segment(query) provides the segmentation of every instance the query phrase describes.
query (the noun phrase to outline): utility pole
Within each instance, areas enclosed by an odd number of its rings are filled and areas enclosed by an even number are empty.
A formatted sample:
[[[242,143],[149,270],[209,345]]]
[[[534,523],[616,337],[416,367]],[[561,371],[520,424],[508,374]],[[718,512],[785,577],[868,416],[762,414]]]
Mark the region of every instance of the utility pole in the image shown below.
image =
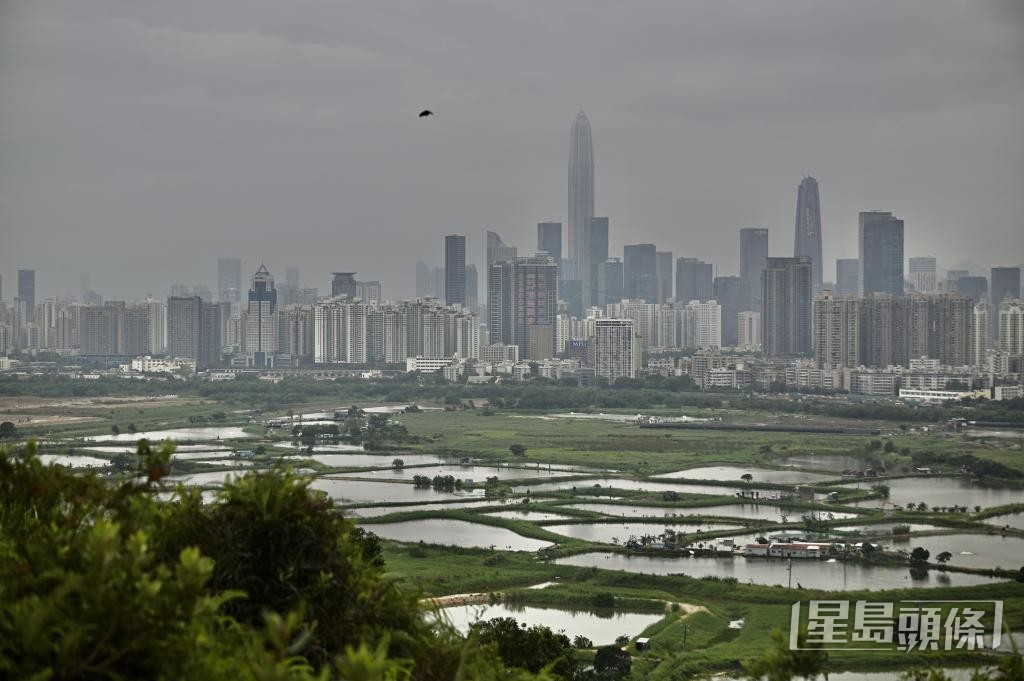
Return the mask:
[[[792,558],[790,557],[788,561],[788,567],[787,565],[788,575],[788,588],[792,589]]]

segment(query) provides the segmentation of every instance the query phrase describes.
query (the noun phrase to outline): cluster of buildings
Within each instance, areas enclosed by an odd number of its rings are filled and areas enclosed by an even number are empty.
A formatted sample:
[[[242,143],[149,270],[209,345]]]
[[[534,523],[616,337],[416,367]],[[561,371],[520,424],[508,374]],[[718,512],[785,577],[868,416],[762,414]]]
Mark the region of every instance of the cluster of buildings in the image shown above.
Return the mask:
[[[590,122],[580,111],[571,128],[566,239],[559,221],[538,223],[535,248],[525,255],[488,230],[481,277],[467,258],[466,235],[450,234],[443,239],[443,265],[416,264],[416,295],[405,301],[384,298],[380,280],[359,281],[354,272],[334,272],[329,295],[300,285],[298,268],[287,267],[283,286],[262,263],[243,288],[241,259],[219,258],[217,288],[174,286],[167,298],[109,302],[84,287],[79,300],[36,299],[34,270],[18,270],[18,295],[6,306],[0,284],[0,356],[49,350],[113,366],[178,359],[199,368],[287,369],[329,372],[332,367],[402,365],[409,371],[444,371],[451,379],[484,380],[491,376],[568,378],[611,381],[651,374],[688,375],[707,389],[785,386],[895,395],[901,391],[952,392],[1020,386],[1024,336],[1019,266],[992,268],[988,277],[950,269],[940,280],[935,257],[904,257],[904,221],[889,212],[869,211],[858,214],[858,257],[838,259],[833,282],[824,280],[819,182],[807,176],[799,183],[792,253],[770,257],[767,228],[739,229],[739,272],[722,275],[711,263],[645,243],[625,245],[620,256],[610,254],[611,219],[595,214],[594,161]]]

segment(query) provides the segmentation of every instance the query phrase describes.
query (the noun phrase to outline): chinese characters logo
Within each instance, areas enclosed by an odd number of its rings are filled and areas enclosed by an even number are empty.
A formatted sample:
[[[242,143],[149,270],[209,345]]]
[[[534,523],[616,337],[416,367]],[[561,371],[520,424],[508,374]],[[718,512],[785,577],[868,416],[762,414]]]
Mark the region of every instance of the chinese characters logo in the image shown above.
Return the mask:
[[[1002,601],[919,600],[888,602],[828,600],[793,603],[791,614],[790,649],[859,650],[977,650],[998,648],[1001,639]],[[801,625],[805,625],[807,633],[803,648],[797,640]]]

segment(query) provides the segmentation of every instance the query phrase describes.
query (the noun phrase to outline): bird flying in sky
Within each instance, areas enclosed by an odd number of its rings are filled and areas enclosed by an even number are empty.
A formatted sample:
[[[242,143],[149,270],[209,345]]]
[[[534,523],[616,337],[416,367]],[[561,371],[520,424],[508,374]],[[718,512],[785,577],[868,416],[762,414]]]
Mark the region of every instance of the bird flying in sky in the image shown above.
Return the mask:
[[[434,115],[432,111],[428,110],[425,109],[419,113],[419,118],[422,118]]]

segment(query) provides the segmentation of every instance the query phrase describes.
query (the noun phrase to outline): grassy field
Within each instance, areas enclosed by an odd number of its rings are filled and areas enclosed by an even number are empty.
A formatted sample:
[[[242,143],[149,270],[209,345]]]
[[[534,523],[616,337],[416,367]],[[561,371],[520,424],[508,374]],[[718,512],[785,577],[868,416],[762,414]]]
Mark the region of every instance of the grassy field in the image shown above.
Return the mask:
[[[401,414],[395,418],[409,430],[411,442],[385,442],[382,463],[405,452],[432,453],[526,466],[567,466],[616,471],[616,477],[637,478],[698,466],[730,463],[776,467],[792,456],[821,455],[869,456],[897,474],[909,472],[913,463],[909,453],[929,451],[939,456],[967,453],[1024,471],[1024,456],[1013,441],[972,442],[959,436],[905,428],[897,422],[847,422],[849,426],[879,428],[880,436],[722,431],[645,430],[632,423],[552,418],[548,414],[472,409]],[[634,679],[675,679],[739,668],[739,662],[766,649],[773,627],[788,625],[791,602],[827,594],[680,576],[655,576],[558,565],[534,554],[384,542],[384,557],[390,571],[424,596],[498,591],[521,603],[585,608],[597,594],[612,593],[618,608],[640,610],[664,608],[666,602],[703,606],[707,610],[688,614],[672,611],[645,632],[652,639],[652,648],[634,658]],[[59,453],[72,445],[61,440],[109,433],[115,424],[121,432],[208,426],[243,426],[255,439],[236,444],[246,448],[267,447],[267,454],[256,458],[257,465],[269,465],[290,446],[291,436],[286,430],[266,432],[261,425],[248,423],[251,414],[259,420],[287,413],[253,414],[237,406],[194,398],[138,401],[93,398],[87,401],[53,400],[51,404],[7,405],[6,412],[28,417],[50,414],[89,421],[18,424],[19,435],[44,438],[46,452]],[[582,501],[652,506],[692,510],[694,506],[735,501],[731,496],[713,496],[720,488],[708,484],[708,496],[683,494],[677,503],[664,502],[661,491],[601,490],[602,497],[579,498],[567,490],[533,495],[532,510],[558,510],[578,520],[621,522],[580,509],[558,509],[563,504]],[[373,518],[374,523],[433,518],[468,520],[559,544],[549,557],[587,550],[620,550],[554,534],[544,527],[561,521],[535,522],[481,515],[479,507],[461,510],[440,505],[427,511],[411,511]],[[943,589],[942,598],[1004,598],[1010,627],[1024,630],[1024,584],[1007,582],[968,589]],[[769,422],[800,425],[836,425],[840,420],[762,412],[743,412],[727,409],[687,409],[685,414],[741,422]],[[906,653],[835,653],[830,659],[834,669],[894,669],[908,664]],[[892,512],[885,521],[932,523],[982,532],[977,520],[995,512],[988,509],[980,515]],[[925,658],[950,667],[979,661],[978,655],[944,654]],[[291,406],[292,412],[314,411],[348,406],[320,400]],[[934,589],[884,593],[884,599],[936,597]],[[878,510],[863,507],[859,512],[858,524],[884,519]],[[185,461],[174,472],[217,469]],[[317,472],[355,469],[302,463]],[[873,441],[892,442],[896,451],[886,452],[870,445]],[[526,448],[525,457],[512,456],[509,447],[515,443]],[[747,532],[764,523],[749,521],[734,532]],[[558,583],[542,591],[525,588],[543,582]],[[679,410],[643,410],[667,416],[680,415]],[[652,517],[655,533],[666,525],[661,517]],[[934,468],[954,472],[956,467],[937,462]],[[842,594],[845,600],[882,595]],[[800,529],[800,521],[771,527]],[[730,628],[728,622],[743,618],[743,628]],[[815,504],[795,504],[798,509],[822,508]],[[409,479],[418,469],[411,466],[404,472]],[[578,477],[580,487],[589,487],[586,477]]]

